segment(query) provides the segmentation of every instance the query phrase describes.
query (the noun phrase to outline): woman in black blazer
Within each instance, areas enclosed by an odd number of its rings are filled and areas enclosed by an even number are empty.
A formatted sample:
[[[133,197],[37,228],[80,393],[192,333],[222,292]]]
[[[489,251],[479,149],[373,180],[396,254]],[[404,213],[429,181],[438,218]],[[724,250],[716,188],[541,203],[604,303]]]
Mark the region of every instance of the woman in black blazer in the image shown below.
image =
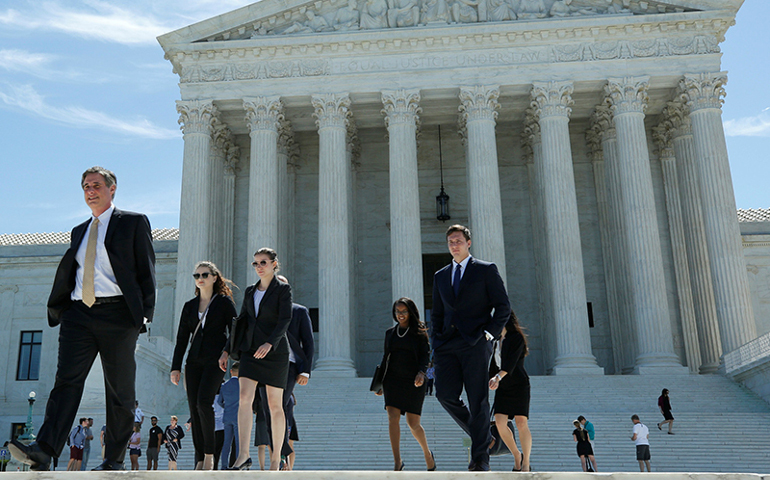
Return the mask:
[[[186,303],[182,310],[170,375],[171,382],[177,386],[180,380],[182,360],[189,344],[190,347],[185,368],[185,383],[192,422],[193,438],[196,454],[196,469],[213,470],[216,441],[213,402],[224,375],[218,364],[218,359],[227,341],[229,330],[236,313],[231,290],[228,285],[230,281],[223,277],[214,263],[204,261],[197,264],[193,276],[195,280],[195,297]]]
[[[255,253],[253,265],[259,278],[256,284],[246,289],[242,308],[229,339],[219,360],[220,367],[224,372],[227,367],[228,355],[240,361],[239,379],[240,393],[238,417],[239,451],[233,469],[249,469],[252,463],[249,451],[252,423],[252,405],[257,385],[265,384],[271,423],[282,427],[272,429],[272,446],[283,446],[286,422],[283,407],[283,391],[287,383],[289,364],[289,345],[286,333],[292,317],[292,300],[291,287],[274,276],[279,268],[276,252],[269,248],[261,248]],[[270,470],[279,470],[281,451],[279,447],[271,449]]]
[[[400,454],[400,417],[404,414],[412,434],[422,448],[428,471],[434,471],[436,467],[435,459],[428,446],[426,435],[420,421],[426,390],[426,372],[429,362],[429,341],[425,324],[419,320],[419,312],[413,300],[404,297],[396,300],[392,308],[392,317],[398,324],[386,331],[383,357],[380,364],[386,369],[383,379],[382,391],[377,394],[384,394],[385,404],[389,422],[389,436],[394,458],[394,470],[403,470],[405,466]]]

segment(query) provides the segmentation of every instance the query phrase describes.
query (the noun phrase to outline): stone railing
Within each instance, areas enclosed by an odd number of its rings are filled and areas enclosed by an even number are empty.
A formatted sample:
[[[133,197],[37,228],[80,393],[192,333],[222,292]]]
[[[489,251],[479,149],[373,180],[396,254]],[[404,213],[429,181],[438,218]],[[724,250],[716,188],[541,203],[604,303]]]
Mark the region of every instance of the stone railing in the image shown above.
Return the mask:
[[[742,367],[749,365],[761,359],[765,358],[770,359],[770,332],[747,343],[735,350],[724,355],[725,372],[729,375],[735,372]]]

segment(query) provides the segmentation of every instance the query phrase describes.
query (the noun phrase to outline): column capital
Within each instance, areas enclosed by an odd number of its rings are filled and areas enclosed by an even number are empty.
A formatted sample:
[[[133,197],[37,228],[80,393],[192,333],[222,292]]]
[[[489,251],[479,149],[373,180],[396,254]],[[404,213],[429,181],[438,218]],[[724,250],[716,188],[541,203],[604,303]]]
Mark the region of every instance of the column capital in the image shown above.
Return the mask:
[[[652,128],[652,137],[657,147],[657,154],[662,161],[668,159],[674,159],[674,149],[672,143],[674,128],[670,120],[664,119],[659,125]]]
[[[490,120],[495,121],[498,114],[497,110],[500,107],[498,99],[500,93],[499,86],[495,85],[491,86],[478,85],[470,87],[461,87],[459,97],[461,104],[459,108],[460,115],[465,122],[476,120]]]
[[[460,138],[461,143],[464,147],[467,146],[468,135],[466,119],[463,113],[458,113],[458,123],[457,121],[458,128],[457,133]]]
[[[357,160],[360,158],[361,148],[361,144],[360,139],[358,136],[357,124],[353,121],[349,121],[347,127],[346,148],[350,151],[351,157],[351,161],[354,166],[360,166],[360,162]]]
[[[278,134],[278,151],[286,155],[289,155],[292,149],[294,142],[294,137],[292,125],[290,121],[284,118],[279,121]]]
[[[240,160],[240,147],[230,143],[226,151],[225,162],[225,175],[235,175],[238,169],[238,164]]]
[[[199,133],[200,134],[211,135],[213,131],[213,123],[219,112],[218,111],[212,100],[190,100],[188,101],[176,101],[177,111],[180,115],[178,122],[181,126],[183,134]]]
[[[687,106],[691,112],[706,108],[721,109],[723,102],[723,98],[726,94],[724,86],[727,82],[727,72],[717,72],[714,73],[686,74],[679,83],[679,87]]]
[[[606,105],[597,105],[592,114],[590,120],[592,128],[601,135],[600,141],[610,140],[616,138],[616,132],[612,117],[612,113],[610,107]]]
[[[673,101],[667,103],[663,110],[663,116],[670,125],[672,130],[672,139],[687,135],[692,135],[692,127],[687,108],[683,102],[679,101]]]
[[[347,128],[352,112],[350,109],[351,101],[347,93],[340,94],[327,94],[313,95],[311,101],[314,111],[313,115],[316,119],[316,124],[318,128],[331,127],[338,127]]]
[[[243,99],[243,107],[246,111],[246,122],[250,132],[254,132],[260,130],[266,130],[276,132],[283,117],[283,105],[279,96],[260,96],[256,97],[247,97]]]
[[[605,86],[606,102],[610,107],[613,115],[628,113],[644,113],[647,107],[648,98],[649,76],[640,76],[638,77],[610,78]]]
[[[534,146],[541,143],[540,125],[537,121],[537,116],[533,108],[526,109],[525,116],[524,127],[521,134],[522,150],[523,150],[524,158],[527,163],[532,163],[534,160]]]
[[[226,151],[228,147],[228,143],[231,143],[233,138],[232,133],[228,126],[215,118],[212,124],[212,146],[222,152]]]
[[[409,90],[399,89],[397,90],[386,90],[381,92],[381,99],[384,107],[380,112],[385,115],[385,124],[386,128],[393,124],[398,124],[419,125],[419,115],[423,112],[419,104],[421,98],[419,89]]]
[[[534,108],[535,115],[540,119],[553,116],[562,117],[569,117],[572,111],[571,107],[574,103],[572,96],[574,89],[573,83],[568,81],[558,82],[554,81],[548,82],[534,82],[532,87],[531,94],[532,101],[530,105]]]
[[[586,143],[592,162],[603,161],[604,157],[603,158],[602,139],[603,135],[600,126],[596,123],[592,123],[585,133]]]

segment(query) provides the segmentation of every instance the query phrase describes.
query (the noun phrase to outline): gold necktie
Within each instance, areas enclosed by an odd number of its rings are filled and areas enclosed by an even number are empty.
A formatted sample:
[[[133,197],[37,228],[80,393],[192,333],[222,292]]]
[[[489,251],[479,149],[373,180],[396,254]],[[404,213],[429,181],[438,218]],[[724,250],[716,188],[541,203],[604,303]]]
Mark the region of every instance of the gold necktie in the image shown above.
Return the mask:
[[[94,272],[99,220],[95,217],[91,224],[91,229],[89,234],[85,256],[83,282],[83,290],[82,295],[84,304],[90,308],[95,302]]]

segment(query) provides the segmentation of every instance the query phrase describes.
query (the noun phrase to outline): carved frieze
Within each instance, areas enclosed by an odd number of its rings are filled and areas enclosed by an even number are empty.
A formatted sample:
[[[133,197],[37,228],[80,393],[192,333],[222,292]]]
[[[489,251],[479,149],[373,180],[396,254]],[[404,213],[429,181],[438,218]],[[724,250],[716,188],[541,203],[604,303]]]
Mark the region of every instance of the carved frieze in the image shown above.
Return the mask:
[[[213,36],[207,39],[229,41],[273,35],[306,35],[338,31],[417,27],[425,25],[523,21],[556,18],[607,15],[657,14],[693,11],[654,0],[346,0],[337,0],[302,5]]]
[[[185,63],[182,68],[180,83],[201,83],[246,80],[325,76],[342,74],[456,68],[474,68],[498,65],[509,66],[533,64],[579,62],[720,53],[716,37],[698,35],[684,38],[663,38],[652,40],[569,43],[551,46],[537,45],[459,53],[438,51],[412,54],[407,50],[399,54],[387,45],[378,46],[350,43],[347,48],[353,55],[346,58],[316,58],[312,59],[251,61],[230,54],[226,63],[217,64]],[[303,46],[295,46],[290,54],[301,53]],[[461,40],[447,37],[447,45]],[[490,47],[486,37],[481,37],[481,42]],[[391,55],[380,55],[381,51]],[[357,55],[366,52],[367,56]],[[652,41],[654,48],[649,47]]]

